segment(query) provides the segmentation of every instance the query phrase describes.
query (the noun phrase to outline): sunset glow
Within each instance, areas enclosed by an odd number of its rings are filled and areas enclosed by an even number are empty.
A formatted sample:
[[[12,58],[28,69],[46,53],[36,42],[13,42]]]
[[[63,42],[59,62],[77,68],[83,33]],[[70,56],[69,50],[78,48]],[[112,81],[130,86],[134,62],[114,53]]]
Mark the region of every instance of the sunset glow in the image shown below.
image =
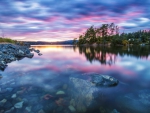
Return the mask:
[[[63,0],[59,1],[51,0],[38,0],[34,1],[28,0],[11,0],[11,2],[8,0],[0,0],[0,37],[3,33],[7,37],[18,40],[39,41],[48,41],[52,42],[56,41],[71,40],[78,37],[80,34],[84,33],[86,29],[93,25],[97,27],[105,23],[111,23],[113,22],[119,26],[120,26],[121,32],[129,32],[136,31],[142,29],[146,29],[146,30],[150,29],[150,7],[149,9],[150,4],[150,0],[125,0],[127,1],[121,0],[117,0],[113,1],[107,0],[103,1],[97,0],[90,1],[86,0],[77,0],[69,1]]]

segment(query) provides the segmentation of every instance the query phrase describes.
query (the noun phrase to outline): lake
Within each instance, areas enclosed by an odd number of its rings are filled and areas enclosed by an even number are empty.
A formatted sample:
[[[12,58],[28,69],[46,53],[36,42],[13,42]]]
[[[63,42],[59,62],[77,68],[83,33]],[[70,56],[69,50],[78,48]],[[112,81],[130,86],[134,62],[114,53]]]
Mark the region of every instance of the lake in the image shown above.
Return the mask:
[[[36,53],[32,59],[27,58],[23,58],[22,60],[11,62],[8,66],[4,71],[0,72],[3,76],[0,80],[0,113],[67,113],[150,113],[150,46],[128,47],[75,47],[68,45],[50,45],[52,46],[45,45],[40,46],[32,46],[36,49],[39,49],[43,55],[39,57]],[[119,85],[112,87],[103,87],[91,85],[91,81],[89,79],[90,75],[95,73],[111,76],[119,80]]]

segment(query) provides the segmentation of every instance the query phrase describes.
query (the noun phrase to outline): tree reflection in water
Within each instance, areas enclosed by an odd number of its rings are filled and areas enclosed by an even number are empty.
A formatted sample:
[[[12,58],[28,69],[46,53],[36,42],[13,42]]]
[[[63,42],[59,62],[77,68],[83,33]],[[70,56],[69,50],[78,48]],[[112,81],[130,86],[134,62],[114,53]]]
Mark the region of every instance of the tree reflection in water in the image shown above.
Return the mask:
[[[80,54],[84,54],[87,60],[91,62],[92,63],[94,61],[98,61],[102,64],[106,65],[110,65],[115,64],[116,59],[118,55],[123,56],[131,56],[142,59],[147,59],[150,54],[150,46],[129,46],[131,47],[127,46],[125,47],[119,46],[115,47],[99,46],[95,47],[91,46],[85,47],[86,46],[82,46],[76,47],[74,45],[74,50],[75,52],[77,48],[78,49]]]

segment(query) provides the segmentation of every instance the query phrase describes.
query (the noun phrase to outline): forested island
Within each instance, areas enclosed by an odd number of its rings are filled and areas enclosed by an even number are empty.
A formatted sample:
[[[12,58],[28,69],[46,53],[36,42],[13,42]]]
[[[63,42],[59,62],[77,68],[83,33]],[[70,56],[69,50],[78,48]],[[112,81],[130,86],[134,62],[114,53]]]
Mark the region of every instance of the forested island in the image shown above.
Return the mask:
[[[119,27],[113,23],[109,24],[102,24],[100,27],[96,28],[93,26],[92,26],[86,30],[87,31],[78,37],[80,38],[75,38],[73,43],[76,45],[117,45],[121,46],[134,45],[150,45],[150,30],[141,30],[136,32],[128,33],[120,33],[119,31]]]

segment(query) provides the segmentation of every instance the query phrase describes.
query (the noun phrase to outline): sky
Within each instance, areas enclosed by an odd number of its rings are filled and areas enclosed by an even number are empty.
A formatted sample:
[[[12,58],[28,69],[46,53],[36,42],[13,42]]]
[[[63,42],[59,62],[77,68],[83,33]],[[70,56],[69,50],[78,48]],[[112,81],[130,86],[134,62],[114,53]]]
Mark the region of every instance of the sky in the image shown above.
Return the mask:
[[[86,29],[93,25],[98,28],[101,24],[112,23],[112,22],[119,26],[121,32],[133,32],[142,29],[146,30],[150,29],[150,0],[0,0],[0,36],[10,37],[11,39],[27,41],[47,41],[51,42],[56,41],[71,40],[79,37],[79,35],[85,33]]]

